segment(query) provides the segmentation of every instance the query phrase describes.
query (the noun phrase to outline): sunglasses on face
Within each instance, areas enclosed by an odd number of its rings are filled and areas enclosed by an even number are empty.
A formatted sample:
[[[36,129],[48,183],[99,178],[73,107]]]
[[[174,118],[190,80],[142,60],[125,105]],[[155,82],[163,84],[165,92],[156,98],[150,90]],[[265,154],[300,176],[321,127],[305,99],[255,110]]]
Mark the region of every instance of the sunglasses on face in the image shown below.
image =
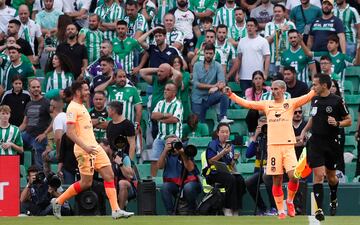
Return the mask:
[[[294,114],[302,114],[302,111],[295,111]]]

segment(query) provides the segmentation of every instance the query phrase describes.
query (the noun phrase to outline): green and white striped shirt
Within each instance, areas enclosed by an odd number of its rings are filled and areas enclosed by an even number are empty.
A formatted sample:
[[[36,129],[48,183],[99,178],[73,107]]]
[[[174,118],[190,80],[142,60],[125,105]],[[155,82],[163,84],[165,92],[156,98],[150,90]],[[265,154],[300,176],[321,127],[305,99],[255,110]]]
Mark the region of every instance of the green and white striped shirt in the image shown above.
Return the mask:
[[[134,38],[137,31],[140,31],[144,33],[148,30],[148,24],[145,18],[142,14],[138,13],[137,16],[137,18],[133,21],[132,22],[128,16],[125,16],[124,20],[128,23],[128,29],[127,36],[130,37]]]
[[[103,32],[99,30],[92,30],[88,28],[82,28],[79,33],[81,35],[85,35],[85,45],[87,49],[89,64],[90,64],[94,61],[100,57],[100,46],[104,38]]]
[[[340,9],[336,6],[334,10],[334,15],[340,19],[343,23],[345,31],[345,35],[346,39],[347,42],[356,43],[356,41],[357,31],[355,26],[360,23],[360,18],[359,14],[355,8],[351,7],[350,7],[348,3],[345,9]]]
[[[73,82],[74,78],[73,74],[69,72],[65,73],[63,70],[61,73],[57,73],[55,70],[47,73],[46,73],[44,82],[43,83],[43,89],[45,92],[45,93],[53,89],[58,89],[62,90],[66,88],[67,87],[71,86],[72,82]]]
[[[155,17],[155,23],[158,24],[164,24],[163,17],[164,19],[165,14],[169,12],[172,9],[176,7],[176,0],[157,0],[157,4],[158,8],[157,13]]]
[[[261,95],[260,101],[261,100],[274,100],[274,98],[271,91],[269,91],[264,93]],[[284,94],[284,99],[291,99],[291,97],[290,93],[286,92]]]
[[[115,101],[119,101],[123,103],[123,113],[124,117],[133,123],[135,123],[135,105],[140,104],[142,104],[142,102],[136,87],[127,84],[126,86],[122,87],[119,86],[115,84],[114,85],[108,86],[106,89],[106,93],[108,102]]]
[[[125,16],[125,10],[115,2],[110,6],[112,7],[107,7],[105,3],[95,9],[94,13],[100,16],[101,20],[101,22],[108,23],[114,23],[118,21],[123,19]],[[116,30],[108,30],[104,31],[104,39],[112,40],[112,39],[117,37],[117,35]]]
[[[282,52],[289,48],[288,33],[289,32],[285,32],[278,35],[280,36],[276,35],[275,34],[273,42],[270,45],[270,63],[276,63],[280,66],[281,56]],[[288,25],[289,29],[288,30],[292,29],[296,29],[294,23],[290,21],[284,20],[284,23],[280,24],[275,24],[274,20],[266,24],[265,29],[265,39],[273,34],[278,30],[279,30],[281,25]]]
[[[13,143],[21,147],[23,146],[23,141],[18,127],[14,125],[12,125],[8,124],[10,125],[6,128],[2,128],[0,127],[1,134],[0,149],[0,155],[16,155],[17,153],[17,151],[11,148],[7,149],[3,149],[1,146],[1,144],[6,143]]]
[[[225,25],[229,28],[233,26],[236,23],[235,18],[235,10],[236,6],[235,4],[233,8],[228,8],[225,4],[224,6],[218,9],[215,16],[213,25],[216,27],[220,24],[224,24]]]
[[[235,24],[234,25],[230,27],[228,34],[228,37],[233,39],[237,42],[242,38],[246,37],[247,35],[246,23],[245,22],[243,27],[238,27],[235,22]]]
[[[215,41],[215,46],[218,50],[222,51],[223,55],[224,58],[227,64],[226,64],[228,69],[231,64],[233,59],[236,59],[236,51],[233,45],[226,39],[223,45],[220,46],[218,42],[219,41]]]
[[[178,122],[173,124],[158,122],[159,132],[157,136],[158,139],[160,139],[164,140],[166,136],[173,134],[180,138],[182,137],[182,133],[183,107],[181,102],[176,98],[175,98],[170,102],[166,102],[166,100],[162,100],[157,103],[153,111],[153,112],[168,113],[172,114],[172,115],[178,119]]]
[[[140,52],[144,51],[136,39],[129,37],[125,38],[127,39],[121,40],[115,37],[112,41],[113,47],[113,51],[115,55],[115,60],[120,62],[126,74],[130,74],[132,72],[134,61],[134,51],[137,50]]]

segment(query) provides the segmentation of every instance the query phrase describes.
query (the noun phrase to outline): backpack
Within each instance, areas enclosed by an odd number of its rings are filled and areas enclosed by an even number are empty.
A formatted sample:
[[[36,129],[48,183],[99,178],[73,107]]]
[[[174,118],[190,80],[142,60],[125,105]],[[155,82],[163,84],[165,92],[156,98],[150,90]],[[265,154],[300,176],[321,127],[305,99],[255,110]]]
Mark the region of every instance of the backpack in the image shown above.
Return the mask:
[[[222,213],[223,204],[224,200],[224,194],[222,193],[221,192],[219,188],[215,187],[214,187],[204,196],[202,200],[199,204],[197,208],[197,213],[200,215],[217,215],[221,213]]]

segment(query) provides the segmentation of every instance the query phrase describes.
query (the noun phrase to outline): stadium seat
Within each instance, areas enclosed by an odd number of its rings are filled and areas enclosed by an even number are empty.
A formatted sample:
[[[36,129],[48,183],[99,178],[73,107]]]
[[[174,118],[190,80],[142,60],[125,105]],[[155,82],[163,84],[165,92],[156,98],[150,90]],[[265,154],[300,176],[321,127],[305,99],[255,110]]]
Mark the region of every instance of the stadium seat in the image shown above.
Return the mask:
[[[351,81],[352,84],[354,88],[353,91],[356,95],[357,94],[359,93],[360,77],[360,67],[358,66],[350,66],[352,67],[347,67],[345,73],[345,80]]]
[[[241,95],[242,91],[240,86],[241,85],[235,82],[228,82],[228,86],[231,88],[232,92],[236,93],[237,95]]]
[[[32,154],[31,150],[25,150],[24,153],[24,164],[26,171],[32,164]]]
[[[237,134],[241,136],[245,136],[248,135],[248,130],[247,125],[245,120],[235,120],[233,124],[230,125],[231,129],[231,134]]]
[[[146,95],[147,88],[149,85],[148,83],[144,82],[140,82],[136,84],[136,89],[137,87],[138,91],[139,89],[142,96],[145,95]]]
[[[346,163],[345,166],[345,173],[348,178],[349,181],[352,181],[355,176],[356,167],[356,163],[354,162],[350,162],[352,163]]]
[[[151,173],[150,168],[151,164],[137,164],[136,166],[139,173],[140,179],[145,179],[149,177],[151,177]]]
[[[360,102],[360,95],[345,95],[345,102],[349,109],[351,109],[355,112],[359,111],[358,110],[358,109]]]
[[[354,89],[352,81],[348,80],[345,80],[344,83],[344,92],[345,96],[347,94],[351,95],[354,94]]]
[[[143,108],[147,109],[145,108],[147,108],[147,104],[149,100],[149,96],[145,95],[146,96],[140,96],[141,98]]]
[[[227,116],[229,119],[236,120],[245,120],[249,110],[247,109],[229,109],[227,112]]]
[[[245,179],[250,176],[253,175],[254,171],[254,168],[255,164],[253,163],[238,163],[236,166],[238,172],[240,172],[244,178]]]
[[[56,175],[58,168],[58,164],[56,163],[52,163],[50,166],[51,171],[55,173]]]
[[[144,138],[146,138],[146,133],[149,121],[149,114],[147,110],[143,110],[142,113],[141,121],[140,124],[142,132]]]
[[[357,143],[354,136],[346,135],[345,137],[345,141],[344,152],[348,152],[352,153],[357,147]]]
[[[195,145],[196,146],[199,153],[198,154],[201,152],[205,151],[208,145],[212,139],[210,138],[212,137],[190,137],[188,143],[189,144]]]
[[[218,124],[217,112],[216,112],[215,108],[211,107],[213,108],[208,109],[206,115],[206,122],[208,126],[210,132],[216,130],[216,128]]]

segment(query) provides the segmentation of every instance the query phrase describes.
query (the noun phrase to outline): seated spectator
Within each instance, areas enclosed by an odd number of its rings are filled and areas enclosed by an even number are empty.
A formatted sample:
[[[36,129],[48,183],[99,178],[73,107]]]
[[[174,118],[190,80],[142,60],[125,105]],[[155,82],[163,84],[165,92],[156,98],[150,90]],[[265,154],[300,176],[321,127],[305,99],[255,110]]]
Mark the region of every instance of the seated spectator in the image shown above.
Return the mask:
[[[299,97],[308,93],[309,91],[309,89],[306,83],[302,81],[297,79],[296,71],[294,67],[288,66],[290,67],[285,67],[283,70],[284,80],[286,84],[286,90],[291,96],[291,98],[294,98]]]
[[[31,100],[29,91],[23,90],[23,86],[22,77],[19,75],[15,75],[12,80],[12,89],[5,92],[2,98],[1,105],[8,105],[10,108],[12,112],[9,120],[10,124],[17,126],[20,126],[24,118],[24,114],[25,108],[27,103]]]
[[[199,175],[199,171],[194,162],[193,159],[187,156],[183,148],[175,148],[173,142],[181,142],[177,135],[172,134],[166,138],[166,142],[163,149],[158,161],[157,162],[157,167],[160,169],[164,169],[163,176],[163,185],[161,191],[163,201],[168,215],[172,215],[176,214],[174,202],[177,198],[181,198],[183,200],[187,203],[188,214],[193,214],[196,209],[196,200],[202,189],[201,186],[198,175]]]
[[[183,59],[179,56],[175,56],[172,60],[171,65],[174,69],[182,73],[182,78],[181,87],[178,88],[178,92],[177,96],[179,96],[183,106],[183,119],[186,121],[191,112],[191,108],[190,93],[191,76],[189,72],[185,71]]]
[[[155,177],[157,173],[157,162],[161,154],[164,149],[165,143],[165,137],[169,135],[174,134],[181,139],[181,130],[182,124],[183,108],[181,103],[176,97],[177,89],[175,85],[170,83],[165,86],[164,95],[165,99],[158,102],[151,115],[151,119],[158,122],[159,132],[156,138],[153,143],[153,146],[150,158],[151,162],[151,176]]]
[[[201,61],[195,63],[193,73],[193,86],[191,98],[192,102],[192,111],[199,116],[200,121],[204,123],[205,121],[206,111],[212,106],[216,104],[220,103],[220,112],[219,121],[226,123],[232,123],[232,120],[227,119],[226,115],[229,104],[229,99],[220,93],[225,85],[225,80],[224,71],[222,67],[219,63],[214,60],[215,52],[215,46],[212,44],[206,44],[204,51],[205,60]]]
[[[0,132],[1,141],[0,152],[0,156],[3,155],[15,155],[18,153],[23,153],[23,143],[20,131],[18,127],[10,124],[9,121],[11,111],[10,107],[6,105],[2,105],[1,107],[0,105]]]
[[[65,56],[58,53],[54,55],[53,55],[52,59],[49,62],[45,71],[45,79],[43,83],[43,88],[42,88],[45,93],[53,89],[58,89],[62,90],[68,87],[70,87],[74,79],[73,73],[71,72],[72,70],[71,64]]]
[[[189,116],[187,122],[188,123],[183,126],[182,135],[183,135],[182,140],[187,140],[191,137],[201,137],[209,135],[209,130],[207,124],[203,123],[199,123],[199,120],[197,115],[196,114],[192,114],[190,115]]]
[[[216,130],[217,138],[211,141],[208,146],[206,152],[207,167],[202,171],[205,175],[207,183],[211,185],[218,183],[225,187],[224,214],[226,216],[237,216],[239,212],[237,211],[242,208],[242,198],[246,191],[245,183],[243,177],[239,174],[230,173],[236,171],[235,166],[235,160],[237,160],[234,153],[234,146],[227,142],[230,136],[230,126],[224,123],[220,123]],[[222,162],[226,164],[229,170],[228,172],[221,171],[217,170],[215,164],[214,166],[214,161]]]
[[[44,173],[39,171],[36,166],[30,166],[27,171],[28,177],[28,183],[25,187],[21,193],[20,197],[21,209],[21,213],[28,214],[26,215],[41,216],[52,215],[52,206],[50,202],[52,198],[60,196],[61,182],[59,178],[53,176],[53,173],[49,176],[45,177]],[[67,216],[71,215],[71,210],[69,204],[66,202],[61,208],[62,215]]]
[[[253,73],[252,78],[252,87],[245,90],[245,94],[246,100],[253,101],[259,101],[261,98],[262,94],[271,91],[270,87],[265,85],[265,80],[263,72],[259,70],[258,70]],[[247,115],[246,117],[246,121],[249,133],[252,134],[254,133],[257,127],[257,123],[259,116],[259,112],[256,110],[249,110]]]
[[[264,166],[266,166],[267,150],[267,141],[266,134],[267,130],[266,117],[262,116],[258,121],[258,125],[256,129],[255,134],[250,139],[251,141],[247,149],[246,154],[246,158],[256,157],[255,163],[254,174],[246,179],[245,181],[247,189],[254,201],[256,201],[256,197],[258,194],[257,205],[258,211],[257,215],[276,215],[277,211],[275,202],[272,193],[272,177],[264,174]],[[256,194],[258,186],[263,183],[265,183],[266,190],[268,195],[269,205],[270,203],[270,208],[268,211],[266,205],[262,198],[260,191]],[[260,178],[260,184],[258,182]],[[261,176],[261,178],[258,177]]]

